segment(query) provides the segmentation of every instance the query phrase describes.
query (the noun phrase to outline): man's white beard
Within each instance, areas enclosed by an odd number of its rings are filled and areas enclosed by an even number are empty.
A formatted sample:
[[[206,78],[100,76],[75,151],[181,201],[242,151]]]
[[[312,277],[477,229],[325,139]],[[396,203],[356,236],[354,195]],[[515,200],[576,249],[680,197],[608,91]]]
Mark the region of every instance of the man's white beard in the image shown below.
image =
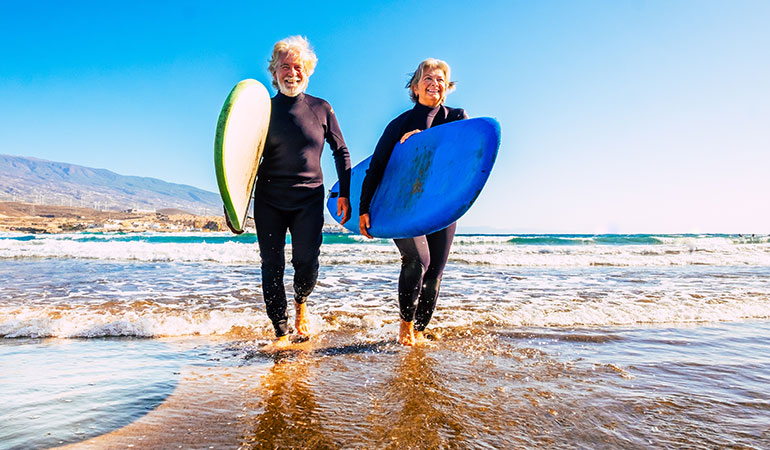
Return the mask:
[[[302,82],[295,87],[291,88],[287,87],[283,82],[279,81],[278,83],[280,92],[285,95],[289,97],[295,97],[300,94],[304,92],[307,86],[307,77]]]

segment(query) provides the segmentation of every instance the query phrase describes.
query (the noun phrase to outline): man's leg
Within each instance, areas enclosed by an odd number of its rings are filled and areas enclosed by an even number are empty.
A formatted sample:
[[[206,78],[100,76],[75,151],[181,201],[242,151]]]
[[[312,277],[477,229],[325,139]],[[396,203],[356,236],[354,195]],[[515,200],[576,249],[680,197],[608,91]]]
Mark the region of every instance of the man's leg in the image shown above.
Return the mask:
[[[320,246],[322,242],[323,214],[323,191],[321,191],[318,199],[294,214],[289,225],[289,230],[291,234],[292,248],[292,263],[294,270],[295,327],[300,335],[310,335],[309,322],[306,301],[316,285],[319,269]]]
[[[286,218],[287,213],[277,209],[260,200],[259,195],[256,196],[254,205],[255,217],[261,262],[262,288],[267,313],[275,329],[276,336],[280,338],[287,335],[289,331],[287,323],[288,318],[286,297],[283,279],[285,264],[284,252],[286,233],[288,226]]]

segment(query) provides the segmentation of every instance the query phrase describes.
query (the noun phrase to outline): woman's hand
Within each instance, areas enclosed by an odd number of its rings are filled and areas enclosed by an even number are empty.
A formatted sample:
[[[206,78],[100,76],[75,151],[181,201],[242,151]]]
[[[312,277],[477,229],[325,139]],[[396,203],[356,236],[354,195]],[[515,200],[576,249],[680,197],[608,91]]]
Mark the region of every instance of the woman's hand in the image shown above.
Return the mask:
[[[413,135],[418,133],[422,131],[423,130],[417,129],[411,131],[406,133],[401,137],[400,142],[402,144],[410,137]]]
[[[341,216],[340,224],[343,225],[350,219],[351,212],[351,208],[350,203],[348,198],[344,197],[339,197],[337,201],[337,216]]]
[[[368,229],[371,226],[370,221],[370,217],[368,213],[362,214],[359,218],[359,227],[360,233],[370,239],[374,238],[369,234]]]

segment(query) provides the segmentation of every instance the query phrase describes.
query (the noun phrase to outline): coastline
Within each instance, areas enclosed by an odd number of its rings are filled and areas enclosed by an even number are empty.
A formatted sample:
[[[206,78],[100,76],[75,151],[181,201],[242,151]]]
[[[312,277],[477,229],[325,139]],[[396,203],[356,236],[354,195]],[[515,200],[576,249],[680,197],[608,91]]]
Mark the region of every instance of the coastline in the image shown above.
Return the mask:
[[[153,211],[126,210],[122,211],[102,210],[80,207],[53,205],[42,205],[17,202],[0,202],[0,232],[12,232],[32,234],[50,234],[88,232],[140,233],[147,232],[173,233],[180,232],[217,232],[228,231],[224,216],[198,215],[176,209],[164,209]],[[323,230],[325,233],[348,234],[347,230],[336,224],[326,223]],[[245,230],[254,232],[255,226],[252,218],[246,218]]]
[[[143,232],[222,231],[227,229],[223,216],[202,216],[189,213],[181,210],[169,209],[154,211],[138,211],[134,210],[116,211],[103,211],[89,208],[51,205],[41,205],[17,202],[0,202],[0,232],[17,232],[33,234],[50,234],[80,232],[111,232],[134,233]]]

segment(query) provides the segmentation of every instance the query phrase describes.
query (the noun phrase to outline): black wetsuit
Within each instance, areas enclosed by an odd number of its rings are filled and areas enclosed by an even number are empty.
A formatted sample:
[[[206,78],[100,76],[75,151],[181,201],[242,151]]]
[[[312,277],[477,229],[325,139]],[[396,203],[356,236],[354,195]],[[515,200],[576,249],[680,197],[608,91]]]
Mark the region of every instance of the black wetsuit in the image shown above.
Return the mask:
[[[271,99],[271,117],[262,161],[259,167],[254,205],[254,214],[261,259],[262,287],[267,313],[278,337],[288,334],[287,302],[283,279],[285,265],[284,250],[287,229],[291,234],[295,300],[302,304],[314,289],[318,275],[320,247],[322,239],[324,192],[320,158],[326,141],[332,149],[340,185],[340,196],[349,198],[350,158],[335,115],[330,105],[322,99],[305,94],[292,98],[279,93]]]
[[[435,308],[442,276],[449,254],[456,227],[454,223],[444,229],[427,235],[404,239],[393,239],[402,256],[401,269],[398,288],[400,312],[401,319],[408,322],[415,321],[415,329],[422,332],[429,322]],[[360,214],[368,213],[371,200],[381,180],[391,154],[395,146],[404,134],[415,129],[423,130],[441,124],[468,118],[464,110],[441,106],[430,108],[418,103],[412,109],[401,114],[387,126],[376,147],[370,165],[363,183],[359,210]]]

